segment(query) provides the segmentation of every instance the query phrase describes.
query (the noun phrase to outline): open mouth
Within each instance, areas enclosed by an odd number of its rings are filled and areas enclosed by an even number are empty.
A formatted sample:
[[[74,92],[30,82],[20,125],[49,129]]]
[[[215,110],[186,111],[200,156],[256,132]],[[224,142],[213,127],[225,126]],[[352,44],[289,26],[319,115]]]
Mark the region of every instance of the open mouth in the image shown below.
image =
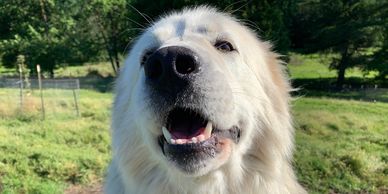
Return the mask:
[[[179,147],[189,146],[191,148],[198,148],[198,146],[208,145],[204,143],[216,144],[221,138],[228,138],[232,140],[236,143],[238,143],[240,136],[240,129],[237,127],[233,127],[229,129],[225,130],[217,129],[215,125],[210,121],[194,110],[185,108],[175,108],[168,114],[166,125],[162,127],[163,135],[159,138],[159,142],[163,150],[165,142],[168,146]]]
[[[167,158],[169,160],[185,172],[191,173],[196,171],[207,165],[205,161],[211,158],[215,158],[217,154],[221,153],[223,150],[227,141],[225,140],[231,140],[237,144],[240,138],[240,129],[234,126],[229,129],[217,129],[217,126],[200,114],[194,110],[185,108],[174,108],[168,115],[166,124],[162,128],[163,134],[159,138],[159,144],[163,153]]]
[[[196,112],[188,109],[176,108],[171,111],[167,119],[166,127],[162,127],[163,135],[168,144],[189,144],[202,142],[209,139],[211,136],[213,128],[213,125],[211,121],[207,121],[206,119]]]

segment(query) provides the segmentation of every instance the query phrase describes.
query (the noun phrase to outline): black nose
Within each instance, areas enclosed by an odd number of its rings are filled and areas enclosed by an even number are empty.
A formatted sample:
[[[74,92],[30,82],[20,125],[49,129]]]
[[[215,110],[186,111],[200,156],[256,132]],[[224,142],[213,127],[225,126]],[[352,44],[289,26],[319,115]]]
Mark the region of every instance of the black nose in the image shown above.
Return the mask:
[[[163,78],[166,76],[173,76],[184,77],[196,72],[198,65],[196,58],[193,52],[189,49],[184,47],[174,46],[165,47],[158,50],[150,56],[150,57],[146,62],[144,66],[147,78],[154,79],[158,79]]]
[[[160,49],[154,52],[149,58],[144,65],[145,74],[148,82],[150,84],[156,89],[160,89],[167,90],[173,92],[178,92],[188,85],[190,81],[194,78],[196,74],[199,70],[199,63],[196,56],[193,51],[189,49],[184,47],[174,46],[168,46]]]

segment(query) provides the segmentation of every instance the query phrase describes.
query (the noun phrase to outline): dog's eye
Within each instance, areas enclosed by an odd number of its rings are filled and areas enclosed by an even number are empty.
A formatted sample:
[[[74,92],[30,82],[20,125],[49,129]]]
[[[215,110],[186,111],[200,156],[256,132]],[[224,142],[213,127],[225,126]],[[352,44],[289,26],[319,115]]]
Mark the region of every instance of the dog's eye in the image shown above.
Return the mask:
[[[142,57],[140,65],[141,63],[142,67],[147,61],[149,57],[153,52],[153,50],[149,50],[145,52]]]
[[[219,50],[222,51],[227,52],[234,51],[235,49],[231,43],[227,41],[217,41],[214,46]]]

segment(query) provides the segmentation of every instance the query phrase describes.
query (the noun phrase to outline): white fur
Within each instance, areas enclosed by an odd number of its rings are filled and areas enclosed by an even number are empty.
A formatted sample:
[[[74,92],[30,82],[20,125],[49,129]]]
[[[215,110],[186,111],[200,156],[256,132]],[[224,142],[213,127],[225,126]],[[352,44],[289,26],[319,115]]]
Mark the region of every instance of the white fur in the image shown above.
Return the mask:
[[[263,193],[305,193],[304,189],[298,184],[291,165],[293,145],[293,130],[291,118],[289,111],[289,94],[290,86],[275,53],[271,52],[270,44],[259,40],[250,30],[228,15],[206,7],[201,7],[192,9],[186,9],[181,12],[165,16],[151,26],[142,34],[134,45],[117,80],[116,87],[116,97],[114,102],[112,122],[113,150],[113,158],[109,169],[104,192],[111,194],[130,193],[148,194],[161,193],[181,194],[226,193],[236,194]],[[225,159],[213,160],[210,169],[205,169],[199,174],[192,176],[182,173],[166,160],[157,144],[156,137],[162,134],[161,125],[155,117],[156,113],[151,111],[149,100],[144,89],[145,80],[144,69],[139,65],[144,50],[156,45],[160,47],[175,45],[187,47],[205,56],[213,66],[216,72],[220,73],[233,93],[224,93],[233,97],[233,104],[219,104],[228,108],[228,112],[220,111],[218,115],[213,115],[212,119],[222,127],[229,127],[241,121],[242,134],[239,144],[231,144]],[[214,40],[220,37],[230,39],[239,52],[231,54],[219,54],[212,46]],[[207,84],[200,82],[196,84]]]

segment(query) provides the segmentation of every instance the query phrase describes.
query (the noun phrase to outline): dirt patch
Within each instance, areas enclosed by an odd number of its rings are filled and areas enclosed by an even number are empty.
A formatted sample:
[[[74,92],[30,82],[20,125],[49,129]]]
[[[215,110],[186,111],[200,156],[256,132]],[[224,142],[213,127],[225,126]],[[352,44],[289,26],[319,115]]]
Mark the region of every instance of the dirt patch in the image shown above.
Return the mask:
[[[85,185],[72,185],[67,188],[64,192],[64,194],[103,194],[103,188],[102,183],[94,183],[94,184],[83,186]]]

